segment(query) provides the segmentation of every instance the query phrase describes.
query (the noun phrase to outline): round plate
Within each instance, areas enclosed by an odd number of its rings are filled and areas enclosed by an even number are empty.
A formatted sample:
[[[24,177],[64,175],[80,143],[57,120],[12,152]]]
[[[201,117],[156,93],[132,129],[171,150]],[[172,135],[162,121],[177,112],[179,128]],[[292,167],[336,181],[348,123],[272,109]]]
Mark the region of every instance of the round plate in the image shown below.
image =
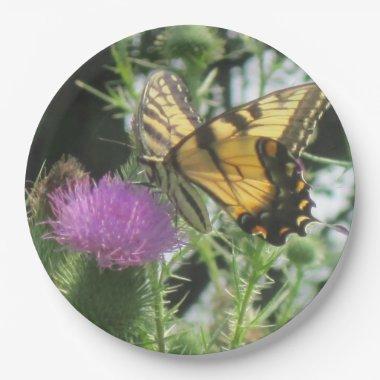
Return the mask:
[[[30,230],[39,256],[53,282],[74,307],[93,323],[120,339],[151,350],[186,355],[214,353],[236,348],[256,341],[280,328],[301,311],[323,287],[337,264],[347,239],[354,203],[354,176],[349,146],[340,121],[327,97],[304,71],[277,50],[255,39],[232,31],[202,26],[176,26],[150,30],[124,39],[103,50],[80,67],[65,83],[50,103],[38,127],[30,152],[26,176],[26,201]]]

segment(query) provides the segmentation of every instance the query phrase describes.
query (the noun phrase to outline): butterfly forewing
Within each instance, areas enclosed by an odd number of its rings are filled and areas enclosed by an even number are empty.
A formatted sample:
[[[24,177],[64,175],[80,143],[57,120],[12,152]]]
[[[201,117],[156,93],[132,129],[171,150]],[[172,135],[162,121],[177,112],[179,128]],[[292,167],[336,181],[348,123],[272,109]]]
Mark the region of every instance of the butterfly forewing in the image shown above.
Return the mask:
[[[211,225],[206,207],[197,190],[174,169],[169,165],[165,165],[159,161],[166,157],[169,151],[185,137],[194,131],[200,124],[200,118],[190,105],[188,91],[182,80],[176,75],[163,70],[155,72],[149,77],[141,98],[137,117],[133,124],[134,131],[143,156],[147,174],[150,179],[165,192],[180,214],[189,224],[202,233],[208,233],[211,229]]]
[[[204,131],[200,129],[193,132],[199,135],[198,141],[208,144],[215,140],[230,139],[239,136],[248,136],[267,137],[278,141],[285,145],[294,156],[298,156],[307,145],[320,117],[329,106],[329,102],[325,96],[315,84],[311,83],[277,91],[256,100],[230,110],[210,121]],[[191,145],[191,141],[185,139],[181,143],[185,143],[184,149],[196,149],[197,145]]]
[[[157,157],[165,157],[169,150],[190,133],[194,131],[200,124],[200,120],[198,115],[191,106],[189,102],[189,96],[187,88],[178,76],[166,71],[161,70],[154,73],[149,77],[140,102],[138,113],[137,122],[135,127],[138,137],[146,155],[153,155]]]

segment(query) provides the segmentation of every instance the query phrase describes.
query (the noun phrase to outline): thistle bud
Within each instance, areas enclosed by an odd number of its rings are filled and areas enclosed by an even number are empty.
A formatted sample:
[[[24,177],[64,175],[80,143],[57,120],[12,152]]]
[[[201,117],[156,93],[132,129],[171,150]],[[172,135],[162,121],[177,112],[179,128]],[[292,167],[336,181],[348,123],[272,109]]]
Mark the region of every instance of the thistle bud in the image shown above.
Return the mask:
[[[309,238],[305,237],[294,237],[288,242],[286,250],[289,260],[296,265],[300,266],[305,265],[309,265],[313,263],[317,259],[318,253],[318,247],[316,242]]]

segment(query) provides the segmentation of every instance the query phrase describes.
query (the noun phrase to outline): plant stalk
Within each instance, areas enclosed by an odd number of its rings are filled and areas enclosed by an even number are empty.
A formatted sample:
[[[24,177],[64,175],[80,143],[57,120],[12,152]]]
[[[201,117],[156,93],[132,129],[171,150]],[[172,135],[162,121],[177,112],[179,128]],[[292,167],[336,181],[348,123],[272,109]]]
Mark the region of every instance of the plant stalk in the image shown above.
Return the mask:
[[[244,330],[244,321],[247,308],[252,296],[253,290],[259,276],[255,270],[252,270],[252,273],[249,279],[238,313],[237,321],[235,327],[235,331],[234,331],[230,346],[231,349],[236,348],[240,345],[241,340]]]
[[[157,262],[153,262],[149,268],[149,278],[154,298],[153,303],[154,311],[154,315],[156,330],[156,340],[159,352],[166,352],[165,342],[164,315],[164,301],[162,291],[162,285],[160,281],[159,266]]]
[[[263,53],[261,50],[259,54],[258,53],[259,67],[259,97],[261,97],[264,95],[267,82],[267,78],[268,79],[266,75],[264,65],[264,60]]]
[[[278,322],[277,320],[277,325],[281,326],[289,321],[294,315],[295,314],[293,310],[294,303],[296,298],[299,293],[300,288],[303,280],[303,275],[304,275],[303,271],[301,267],[297,266],[296,271],[296,278],[294,283],[289,293],[288,298],[283,311],[282,311],[280,320]]]

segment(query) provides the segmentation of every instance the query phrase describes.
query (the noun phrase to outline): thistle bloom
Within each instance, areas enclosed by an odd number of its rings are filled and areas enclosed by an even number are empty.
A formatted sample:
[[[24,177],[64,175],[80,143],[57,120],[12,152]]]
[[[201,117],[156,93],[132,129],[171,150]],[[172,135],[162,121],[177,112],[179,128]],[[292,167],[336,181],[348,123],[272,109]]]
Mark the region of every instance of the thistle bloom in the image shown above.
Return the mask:
[[[87,253],[95,258],[100,268],[115,268],[122,269],[129,266],[135,266],[161,259],[164,253],[172,251],[178,247],[178,240],[176,231],[172,225],[169,208],[156,202],[145,187],[125,183],[120,179],[106,175],[97,184],[92,181],[89,176],[68,183],[49,194],[49,203],[55,218],[47,221],[53,230],[49,236],[61,244],[78,251]]]

